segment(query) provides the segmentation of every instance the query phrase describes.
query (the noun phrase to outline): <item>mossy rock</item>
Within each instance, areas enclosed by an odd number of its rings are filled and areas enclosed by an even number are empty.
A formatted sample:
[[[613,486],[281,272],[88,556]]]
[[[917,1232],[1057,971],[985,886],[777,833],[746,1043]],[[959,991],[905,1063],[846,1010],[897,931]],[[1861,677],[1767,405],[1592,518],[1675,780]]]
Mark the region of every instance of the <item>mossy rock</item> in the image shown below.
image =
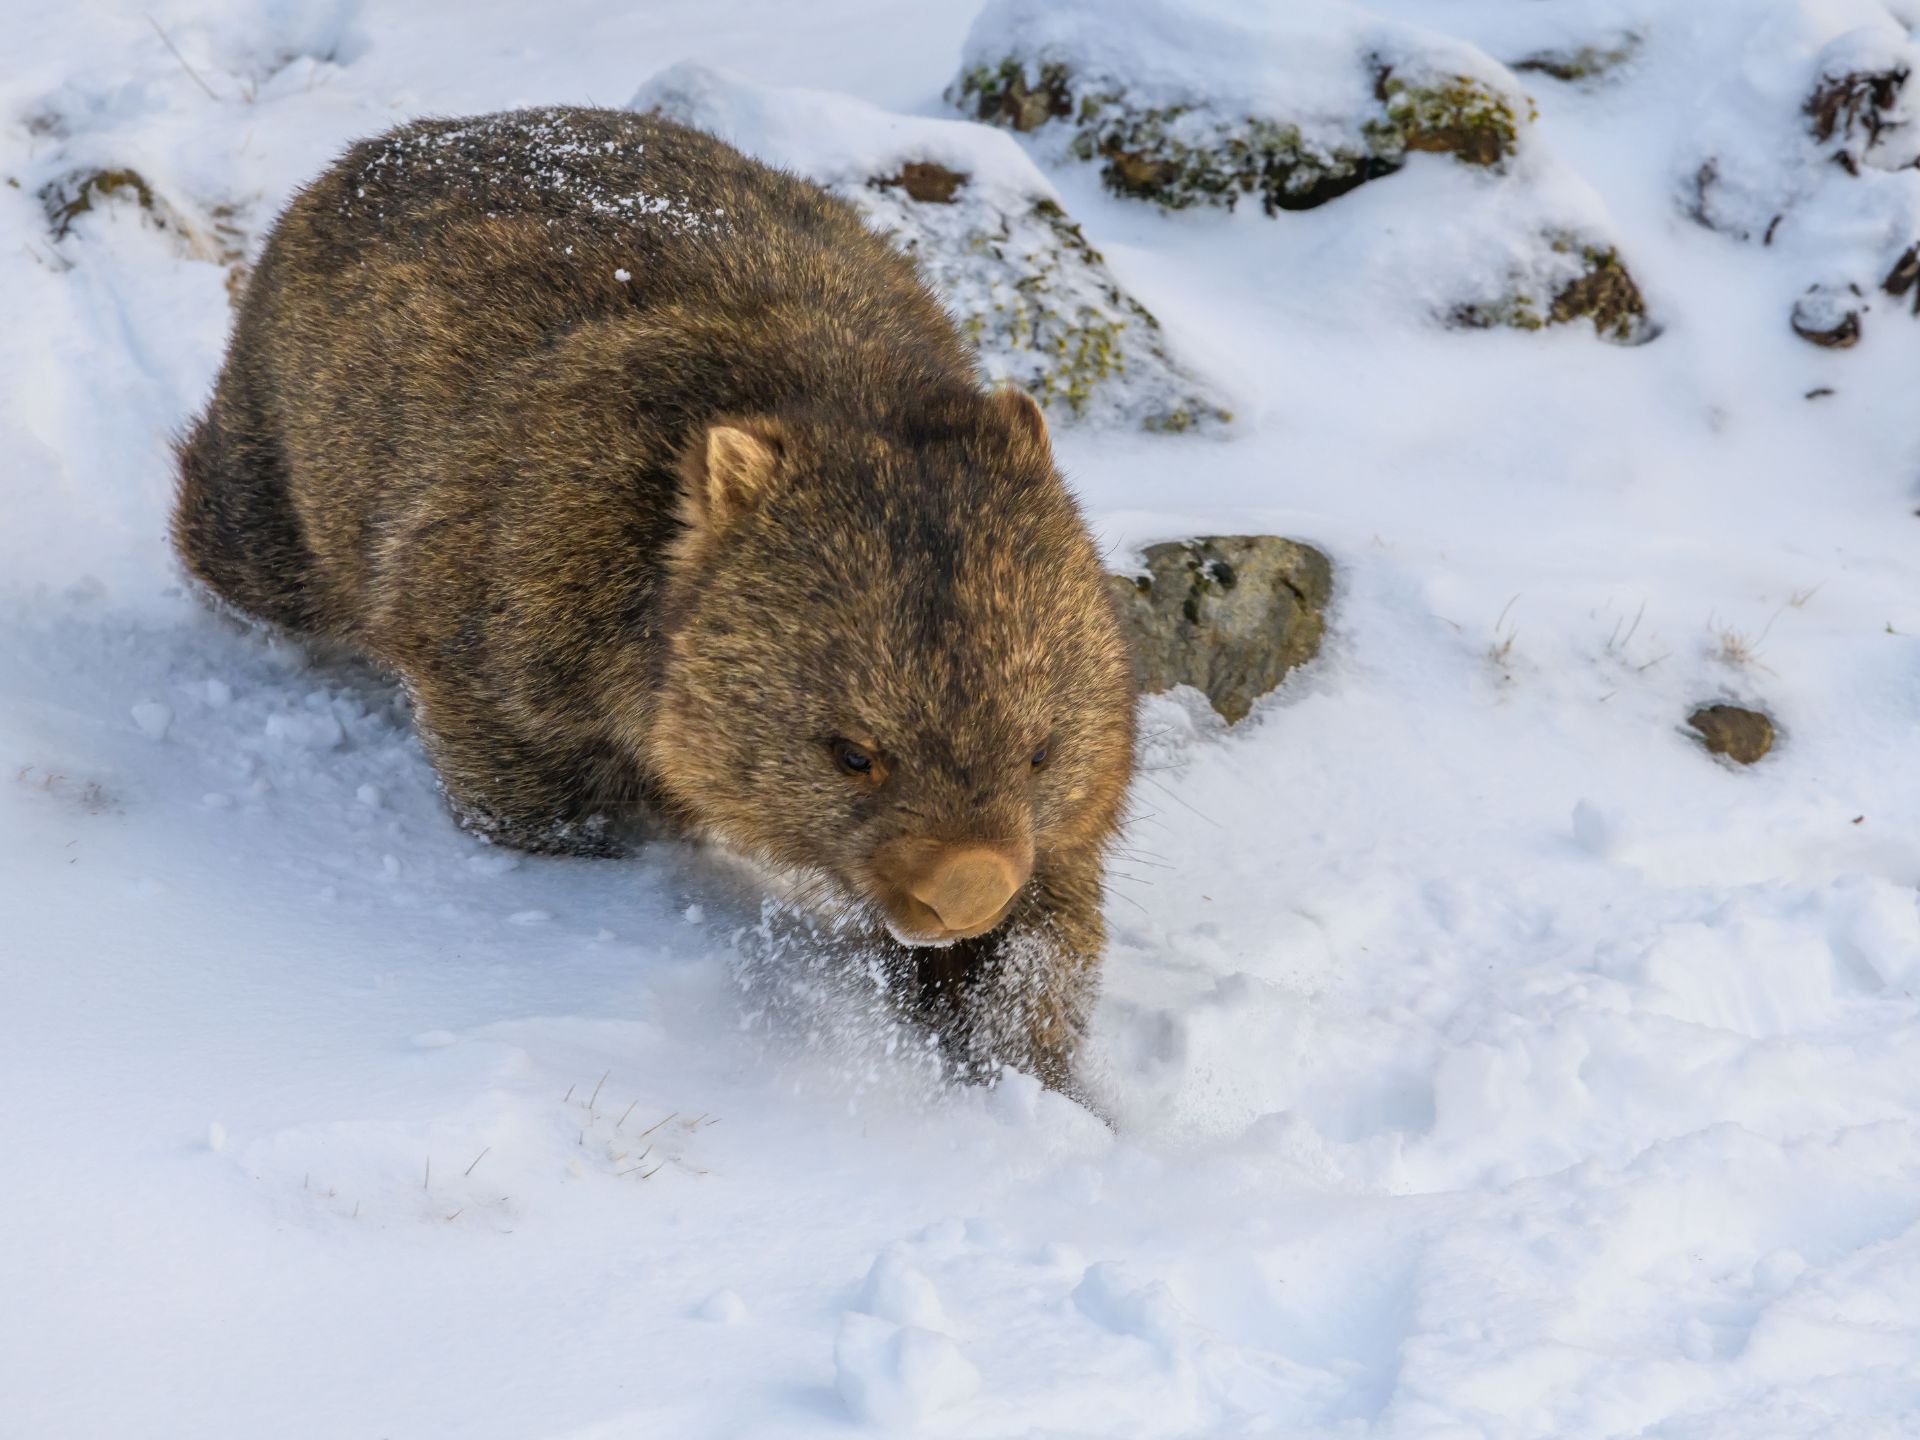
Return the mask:
[[[1132,647],[1140,689],[1156,694],[1183,684],[1199,689],[1229,724],[1245,718],[1256,699],[1276,688],[1290,671],[1316,656],[1325,631],[1325,612],[1332,596],[1332,565],[1324,554],[1302,543],[1274,536],[1227,536],[1155,544],[1143,552],[1143,572],[1110,576],[1116,607]]]
[[[966,177],[928,165],[907,165],[895,176],[876,177],[864,190],[850,194],[872,224],[905,252],[952,311],[964,335],[980,355],[987,379],[1020,385],[1054,416],[1072,420],[1130,420],[1147,431],[1173,433],[1225,423],[1232,417],[1206,385],[1168,352],[1158,320],[1118,283],[1076,222],[1054,201],[1041,198],[1012,211],[968,188]]]
[[[1752,765],[1770,753],[1777,735],[1772,720],[1764,712],[1722,703],[1716,703],[1695,708],[1686,722],[1700,737],[1701,742],[1708,751],[1742,765]]]
[[[1450,317],[1452,323],[1469,328],[1509,328],[1531,330],[1589,320],[1601,338],[1624,344],[1641,344],[1657,335],[1639,288],[1615,248],[1584,243],[1575,237],[1559,235],[1549,238],[1548,253],[1575,263],[1552,269],[1573,269],[1572,277],[1516,274],[1510,293],[1495,301],[1473,302],[1455,308]]]
[[[1410,85],[1384,71],[1377,89],[1387,109],[1388,132],[1381,138],[1384,146],[1414,151],[1449,154],[1467,165],[1492,166],[1511,156],[1517,147],[1520,127],[1534,118],[1530,106],[1524,123],[1509,98],[1468,77],[1456,77],[1422,86]]]
[[[1071,128],[1070,153],[1099,165],[1109,190],[1176,210],[1202,205],[1234,208],[1243,197],[1257,196],[1267,214],[1312,208],[1401,168],[1409,151],[1445,153],[1468,165],[1495,166],[1513,154],[1532,113],[1521,97],[1502,94],[1477,78],[1456,75],[1411,81],[1382,66],[1375,71],[1373,111],[1359,118],[1349,143],[1334,145],[1311,140],[1287,117],[1254,115],[1206,119],[1191,106],[1141,107],[1116,90],[1082,86],[1066,66],[1050,62],[1030,66],[1013,57],[965,72],[948,93],[953,103],[983,122],[1029,131],[1060,122]]]

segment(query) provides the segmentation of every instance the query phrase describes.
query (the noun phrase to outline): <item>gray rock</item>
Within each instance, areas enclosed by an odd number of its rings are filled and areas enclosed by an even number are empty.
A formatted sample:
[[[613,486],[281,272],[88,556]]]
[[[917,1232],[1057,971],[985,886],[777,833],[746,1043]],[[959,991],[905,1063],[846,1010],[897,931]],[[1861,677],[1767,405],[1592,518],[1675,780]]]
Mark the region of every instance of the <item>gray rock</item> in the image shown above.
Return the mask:
[[[1155,545],[1143,551],[1143,571],[1111,576],[1116,603],[1133,648],[1140,688],[1154,694],[1184,683],[1201,690],[1229,724],[1246,717],[1256,699],[1274,689],[1291,670],[1316,655],[1325,629],[1324,613],[1332,593],[1332,567],[1326,556],[1305,544],[1273,536],[1204,537]]]

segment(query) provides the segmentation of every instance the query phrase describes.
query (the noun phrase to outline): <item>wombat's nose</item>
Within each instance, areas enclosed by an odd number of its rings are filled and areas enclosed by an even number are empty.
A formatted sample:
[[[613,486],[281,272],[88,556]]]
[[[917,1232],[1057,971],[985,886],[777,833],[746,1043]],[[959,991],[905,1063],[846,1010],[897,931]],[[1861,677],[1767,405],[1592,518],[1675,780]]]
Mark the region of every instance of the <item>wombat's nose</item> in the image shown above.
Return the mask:
[[[941,854],[927,871],[907,887],[910,894],[937,915],[942,925],[950,931],[974,930],[994,919],[1026,881],[1026,867],[998,849],[977,845],[952,849]]]

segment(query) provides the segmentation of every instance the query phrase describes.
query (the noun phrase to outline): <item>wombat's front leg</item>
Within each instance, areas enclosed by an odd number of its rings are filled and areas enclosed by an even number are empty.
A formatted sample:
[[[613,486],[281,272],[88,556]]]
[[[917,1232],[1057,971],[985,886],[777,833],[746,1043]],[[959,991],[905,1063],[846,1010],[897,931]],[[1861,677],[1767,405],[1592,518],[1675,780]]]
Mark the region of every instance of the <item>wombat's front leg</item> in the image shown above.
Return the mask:
[[[939,1033],[949,1053],[972,1078],[988,1079],[1003,1063],[1035,1074],[1047,1087],[1071,1094],[1071,1064],[1097,993],[1099,965],[1105,938],[1101,909],[1102,884],[1098,861],[1040,869],[1006,922],[989,934],[941,948],[919,947],[908,951],[919,1018]]]
[[[517,735],[497,715],[471,705],[440,703],[415,693],[416,727],[461,826],[500,845],[531,852],[613,859],[625,854],[624,823],[633,819],[634,803],[622,801],[620,779],[611,757],[592,747],[554,743],[539,746]]]

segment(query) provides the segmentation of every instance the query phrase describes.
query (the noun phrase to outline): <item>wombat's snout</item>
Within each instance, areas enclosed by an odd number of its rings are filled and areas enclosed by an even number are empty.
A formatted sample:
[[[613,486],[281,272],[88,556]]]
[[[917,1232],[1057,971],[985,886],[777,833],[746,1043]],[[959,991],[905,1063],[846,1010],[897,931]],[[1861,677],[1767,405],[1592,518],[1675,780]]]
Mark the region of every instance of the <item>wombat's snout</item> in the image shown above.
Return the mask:
[[[896,937],[909,943],[940,944],[981,934],[999,923],[1030,876],[1032,867],[1031,844],[909,842],[891,847],[875,866],[881,885],[883,907]]]

